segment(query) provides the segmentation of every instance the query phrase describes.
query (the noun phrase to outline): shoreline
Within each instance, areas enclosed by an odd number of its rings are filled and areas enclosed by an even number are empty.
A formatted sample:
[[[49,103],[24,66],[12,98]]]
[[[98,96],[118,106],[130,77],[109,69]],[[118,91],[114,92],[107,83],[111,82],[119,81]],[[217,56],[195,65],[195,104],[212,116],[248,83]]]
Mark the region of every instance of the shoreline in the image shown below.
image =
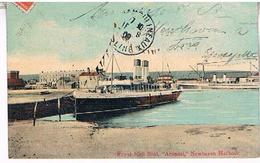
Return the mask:
[[[250,125],[178,125],[156,126],[150,126],[142,128],[101,128],[94,124],[85,122],[73,121],[60,122],[44,121],[38,121],[35,127],[32,126],[32,121],[17,121],[8,124],[8,128],[9,158],[208,158],[212,157],[225,158],[250,157],[260,157],[260,126]]]

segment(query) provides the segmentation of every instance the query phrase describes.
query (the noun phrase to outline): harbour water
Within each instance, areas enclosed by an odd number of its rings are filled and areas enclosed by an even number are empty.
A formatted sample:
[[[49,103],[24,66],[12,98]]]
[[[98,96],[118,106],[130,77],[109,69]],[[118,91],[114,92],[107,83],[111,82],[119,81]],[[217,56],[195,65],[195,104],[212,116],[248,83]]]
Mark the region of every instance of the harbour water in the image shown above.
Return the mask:
[[[149,110],[140,111],[127,114],[102,121],[98,122],[100,126],[107,127],[142,127],[158,125],[185,124],[250,124],[254,125],[259,124],[259,90],[196,90],[194,91],[187,91],[183,92],[179,98],[178,102],[159,106]]]
[[[179,98],[178,102],[173,103],[159,106],[152,108],[152,109],[134,112],[100,121],[96,122],[102,127],[142,127],[163,125],[180,124],[248,124],[255,125],[259,124],[259,92],[256,88],[255,90],[204,90],[184,91]],[[61,120],[75,120],[71,114],[67,115],[63,115]],[[58,120],[58,116],[53,116],[51,117],[44,118],[41,120]]]

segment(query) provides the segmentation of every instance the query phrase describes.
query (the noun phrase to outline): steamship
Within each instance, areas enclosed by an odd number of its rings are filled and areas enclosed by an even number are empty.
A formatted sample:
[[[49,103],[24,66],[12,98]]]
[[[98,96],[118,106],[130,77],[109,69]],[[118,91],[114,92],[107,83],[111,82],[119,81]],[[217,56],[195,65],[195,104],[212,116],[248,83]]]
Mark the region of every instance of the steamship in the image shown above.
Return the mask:
[[[178,98],[181,93],[181,90],[176,89],[171,81],[168,80],[164,81],[162,77],[157,84],[157,82],[152,83],[148,81],[149,71],[149,61],[145,60],[135,59],[134,64],[133,79],[127,79],[122,75],[118,78],[114,77],[113,70],[113,62],[117,62],[112,55],[112,69],[110,77],[101,79],[99,76],[100,73],[88,72],[82,74],[85,80],[82,81],[80,76],[79,84],[94,83],[98,83],[98,87],[93,85],[92,87],[95,91],[87,91],[84,89],[74,91],[73,96],[76,99],[75,104],[76,108],[75,109],[76,120],[95,120],[107,118],[113,116],[146,109],[152,108],[155,106],[175,102]],[[89,89],[92,86],[88,86]]]

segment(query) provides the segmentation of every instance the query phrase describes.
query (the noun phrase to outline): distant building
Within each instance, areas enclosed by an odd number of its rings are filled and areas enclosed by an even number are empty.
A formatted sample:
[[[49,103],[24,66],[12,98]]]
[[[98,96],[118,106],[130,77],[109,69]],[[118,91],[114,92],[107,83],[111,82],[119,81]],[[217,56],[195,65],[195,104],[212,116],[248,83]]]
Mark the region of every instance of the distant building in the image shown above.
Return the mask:
[[[234,72],[219,72],[212,75],[212,74],[207,75],[207,73],[205,78],[207,82],[214,83],[245,83],[250,81],[247,79],[251,78],[249,73],[243,72],[244,73],[240,72],[242,73]]]
[[[82,89],[95,90],[99,85],[99,78],[100,78],[99,74],[95,72],[90,72],[91,71],[87,72],[84,72],[79,75],[79,88]]]
[[[21,79],[19,77],[19,71],[9,71],[8,74],[8,89],[19,89],[24,88],[25,84],[25,82]]]
[[[48,72],[44,72],[42,71],[39,75],[39,82],[43,84],[46,84],[51,87],[57,88],[59,87],[60,89],[62,85],[63,86],[68,87],[66,86],[65,85],[65,81],[66,83],[71,82],[76,82],[76,86],[79,79],[79,75],[85,70],[75,70],[71,71],[62,71]],[[66,79],[66,81],[63,80]]]
[[[77,88],[77,81],[72,81],[71,78],[67,77],[61,77],[60,80],[57,81],[56,85],[57,89],[72,89]]]

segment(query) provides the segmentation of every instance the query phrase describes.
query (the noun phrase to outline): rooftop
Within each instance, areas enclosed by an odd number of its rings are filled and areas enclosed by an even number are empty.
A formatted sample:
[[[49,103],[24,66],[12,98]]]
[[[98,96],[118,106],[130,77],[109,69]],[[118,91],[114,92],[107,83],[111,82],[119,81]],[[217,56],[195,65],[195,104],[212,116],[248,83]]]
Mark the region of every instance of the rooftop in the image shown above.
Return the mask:
[[[84,72],[79,75],[81,76],[98,76],[98,73],[96,72]]]

